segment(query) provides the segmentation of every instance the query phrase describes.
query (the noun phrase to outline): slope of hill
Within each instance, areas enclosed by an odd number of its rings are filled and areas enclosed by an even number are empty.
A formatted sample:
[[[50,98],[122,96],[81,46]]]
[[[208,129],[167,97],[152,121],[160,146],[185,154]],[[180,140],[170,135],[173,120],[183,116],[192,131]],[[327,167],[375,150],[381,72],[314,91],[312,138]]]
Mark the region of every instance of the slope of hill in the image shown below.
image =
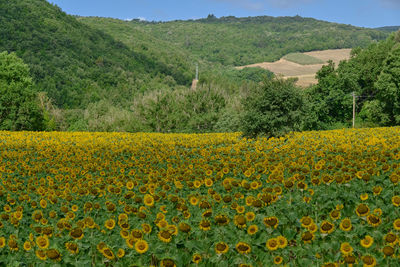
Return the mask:
[[[383,26],[385,27],[374,28],[377,30],[389,32],[395,32],[399,30],[400,28],[400,26]]]
[[[342,48],[365,47],[373,41],[384,39],[388,36],[387,32],[316,20],[311,18],[293,17],[270,17],[266,16],[242,18],[230,17],[223,17],[218,19],[211,15],[206,19],[183,21],[159,22],[145,22],[136,20],[129,22],[123,22],[131,27],[153,36],[158,39],[166,41],[190,52],[196,56],[212,62],[218,62],[224,65],[244,65],[259,62],[274,61],[289,53]]]
[[[31,73],[40,89],[47,92],[57,105],[65,107],[79,107],[106,97],[118,102],[131,97],[136,92],[168,86],[189,85],[191,80],[185,71],[185,67],[173,71],[163,62],[159,62],[143,53],[133,51],[121,42],[117,41],[103,32],[92,28],[80,22],[74,17],[66,14],[57,7],[44,0],[15,0],[11,1],[0,1],[0,51],[16,52],[31,68]]]
[[[268,70],[278,75],[282,75],[287,78],[298,78],[297,85],[305,87],[317,83],[315,76],[318,70],[330,60],[332,60],[337,66],[341,60],[345,60],[350,58],[351,49],[336,49],[332,50],[315,51],[295,54],[298,57],[294,58],[289,56],[292,54],[285,56],[278,61],[272,62],[267,62],[259,63],[238,67],[238,69],[242,69],[248,67],[260,67]],[[308,64],[307,65],[308,61],[316,63],[314,64]],[[302,54],[304,58],[300,57]],[[302,62],[304,59],[307,61]]]

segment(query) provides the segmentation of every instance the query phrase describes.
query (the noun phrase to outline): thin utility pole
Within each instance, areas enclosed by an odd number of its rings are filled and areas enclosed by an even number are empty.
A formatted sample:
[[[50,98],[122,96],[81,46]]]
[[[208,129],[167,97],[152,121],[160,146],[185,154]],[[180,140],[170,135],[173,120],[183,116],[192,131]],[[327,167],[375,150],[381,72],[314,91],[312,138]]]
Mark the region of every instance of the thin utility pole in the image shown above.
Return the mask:
[[[353,98],[353,120],[352,127],[355,128],[355,114],[356,106],[355,107],[356,100],[355,102],[356,96],[354,90],[352,94]]]
[[[199,72],[198,62],[197,64],[196,62],[196,78],[194,79],[198,80]]]

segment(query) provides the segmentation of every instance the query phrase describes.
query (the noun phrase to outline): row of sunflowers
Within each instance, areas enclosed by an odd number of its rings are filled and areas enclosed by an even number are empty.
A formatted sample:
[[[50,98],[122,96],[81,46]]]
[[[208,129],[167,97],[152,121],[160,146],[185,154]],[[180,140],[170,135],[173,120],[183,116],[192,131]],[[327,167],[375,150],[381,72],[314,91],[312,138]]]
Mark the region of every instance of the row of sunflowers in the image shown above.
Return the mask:
[[[191,134],[64,133],[0,132],[0,266],[281,266],[398,266],[400,259],[400,191],[398,184],[400,177],[400,128],[384,128],[293,133],[282,138],[260,139],[243,139],[239,133]]]

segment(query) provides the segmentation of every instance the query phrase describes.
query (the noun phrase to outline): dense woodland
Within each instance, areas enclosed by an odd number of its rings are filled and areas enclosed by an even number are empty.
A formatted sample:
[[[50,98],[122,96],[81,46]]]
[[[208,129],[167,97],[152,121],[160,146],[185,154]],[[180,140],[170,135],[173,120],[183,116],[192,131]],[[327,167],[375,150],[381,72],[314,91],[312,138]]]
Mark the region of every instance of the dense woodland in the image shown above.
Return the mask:
[[[210,16],[199,20],[163,22],[123,21],[114,19],[74,17],[66,14],[59,8],[44,0],[16,1],[0,1],[0,68],[0,82],[2,93],[0,100],[0,129],[23,130],[203,132],[242,131],[249,135],[265,134],[270,136],[283,134],[292,130],[323,129],[348,126],[351,119],[351,91],[357,91],[357,104],[359,125],[400,125],[399,75],[399,34],[391,33],[396,27],[369,29],[299,17],[255,17],[243,18]],[[271,72],[258,68],[236,70],[234,66],[278,59],[289,53],[335,48],[354,48],[351,59],[335,67],[331,62],[317,73],[319,84],[304,90],[296,87],[293,80],[284,81],[274,77]],[[189,89],[195,74],[196,63],[200,69],[200,80],[196,89]],[[267,102],[280,91],[286,93],[286,101],[279,103]],[[17,84],[18,76],[29,82]],[[255,125],[251,120],[270,124]],[[20,117],[18,124],[10,123]],[[20,99],[13,102],[9,99]]]

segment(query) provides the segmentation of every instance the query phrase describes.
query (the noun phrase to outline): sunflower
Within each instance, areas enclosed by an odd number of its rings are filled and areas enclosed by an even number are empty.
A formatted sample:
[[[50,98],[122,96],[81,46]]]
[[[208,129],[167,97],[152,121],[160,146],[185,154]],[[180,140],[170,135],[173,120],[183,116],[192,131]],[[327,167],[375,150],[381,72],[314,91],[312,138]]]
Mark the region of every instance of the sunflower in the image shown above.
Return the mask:
[[[384,236],[384,241],[388,244],[392,245],[393,247],[397,242],[398,238],[396,234],[392,232],[390,232]]]
[[[162,230],[158,232],[158,238],[162,241],[166,243],[168,243],[172,240],[172,236],[170,232],[167,230]]]
[[[115,256],[113,252],[109,247],[105,247],[102,251],[103,256],[110,260],[112,260],[116,257]]]
[[[204,231],[207,231],[211,229],[211,225],[210,221],[206,220],[202,220],[199,224],[200,229]]]
[[[78,211],[79,207],[76,205],[72,205],[71,210],[74,212]]]
[[[302,241],[305,243],[311,243],[312,239],[313,241],[315,237],[314,233],[310,232],[311,231],[307,231],[303,233],[301,237]]]
[[[47,249],[49,246],[49,241],[47,236],[40,236],[36,238],[36,244],[39,248],[43,250],[43,249]]]
[[[125,255],[125,250],[121,248],[119,248],[117,252],[117,257],[120,258],[124,257]]]
[[[276,238],[277,239],[279,248],[285,248],[287,246],[288,242],[286,238],[287,237],[285,237],[281,235]]]
[[[240,205],[236,207],[236,209],[237,213],[242,214],[240,213],[244,213],[245,209],[245,207],[244,206],[240,206]]]
[[[313,219],[312,218],[308,216],[305,216],[300,219],[301,225],[301,226],[306,228],[313,223]]]
[[[193,196],[191,197],[190,197],[189,201],[191,205],[192,205],[196,206],[199,202],[198,198],[194,196]]]
[[[130,235],[134,240],[135,242],[143,238],[143,234],[141,230],[137,229],[133,229],[130,234]]]
[[[65,245],[66,248],[70,253],[75,255],[76,254],[79,252],[79,248],[77,244],[73,242],[67,242]]]
[[[360,199],[363,201],[367,200],[368,198],[368,194],[366,193],[364,193],[360,195]]]
[[[274,257],[274,264],[278,265],[282,263],[283,261],[283,257],[281,256],[278,256]]]
[[[264,218],[263,223],[264,221],[265,226],[268,227],[274,228],[276,229],[279,224],[279,221],[277,217],[273,216],[272,217],[268,217]]]
[[[56,261],[60,261],[61,259],[61,255],[59,251],[55,249],[50,249],[46,251],[46,254],[49,259]]]
[[[213,185],[213,181],[209,178],[208,178],[204,180],[204,183],[206,187],[211,187]]]
[[[168,222],[165,220],[163,219],[159,221],[156,225],[161,229],[166,228],[168,226]]]
[[[365,238],[361,240],[360,243],[362,247],[367,248],[371,247],[374,241],[374,240],[371,236],[367,235],[364,237]]]
[[[24,250],[26,251],[30,251],[32,249],[32,245],[30,241],[25,241],[23,245]]]
[[[258,226],[256,225],[250,225],[247,230],[247,232],[249,235],[253,235],[257,233],[258,231]]]
[[[245,228],[246,226],[246,221],[245,216],[241,215],[235,215],[234,217],[234,221],[235,225],[239,228]]]
[[[381,218],[373,214],[369,214],[367,217],[367,221],[371,226],[375,227],[379,226],[382,222]]]
[[[366,204],[362,203],[358,205],[356,209],[356,212],[358,216],[363,217],[368,215],[370,211],[369,207]]]
[[[339,226],[341,230],[346,231],[346,232],[351,230],[352,228],[352,224],[350,219],[348,218],[344,218],[341,222]]]
[[[224,242],[220,242],[215,245],[215,250],[217,254],[224,254],[228,252],[229,248],[229,246]]]
[[[372,267],[376,266],[377,262],[376,260],[373,256],[369,255],[365,255],[361,258],[362,260],[364,265],[362,266],[367,267]]]
[[[334,224],[330,223],[332,222],[327,221],[323,221],[320,226],[320,229],[321,233],[325,234],[329,234],[333,232],[335,228]]]
[[[393,228],[394,226],[395,230],[400,230],[400,219],[396,219],[393,223]]]
[[[268,250],[273,251],[277,250],[279,247],[279,243],[277,239],[275,238],[270,238],[266,243],[266,248],[267,246]]]
[[[106,219],[104,226],[105,224],[105,227],[109,230],[111,230],[115,227],[116,223],[114,219],[108,219],[107,221]]]
[[[181,222],[178,227],[180,229],[178,230],[185,233],[189,233],[191,230],[191,226],[188,224],[184,222]]]
[[[170,224],[172,225],[168,225],[166,228],[171,234],[176,236],[178,233],[178,227],[176,225]]]
[[[391,246],[385,246],[382,250],[383,253],[385,257],[389,257],[394,255],[394,248]]]
[[[150,207],[154,205],[154,200],[153,196],[149,195],[151,194],[146,194],[144,197],[144,203],[146,206],[150,206]]]
[[[248,212],[245,214],[246,220],[250,222],[254,220],[255,218],[255,213],[250,211],[251,212]]]
[[[392,197],[392,202],[394,206],[399,207],[400,205],[400,196],[397,195]]]
[[[40,259],[41,260],[46,260],[47,258],[46,251],[44,250],[36,250],[35,253],[36,257]]]
[[[354,266],[353,265],[353,264],[357,264],[357,258],[353,255],[348,255],[344,256],[344,262],[350,267]]]
[[[330,212],[330,216],[332,220],[336,220],[340,218],[341,214],[340,215],[340,210],[335,209]]]
[[[140,226],[142,226],[142,231],[146,234],[150,234],[152,230],[152,226],[151,228],[150,224],[144,223]]]
[[[243,254],[249,254],[251,251],[251,246],[248,244],[244,242],[238,242],[236,245],[236,251],[237,249],[238,253]]]
[[[75,239],[78,239],[79,240],[83,238],[84,234],[82,229],[78,227],[74,228],[70,231],[70,236]]]
[[[344,256],[349,255],[353,252],[353,248],[352,247],[348,242],[345,242],[341,244],[340,249],[341,252]]]
[[[309,225],[306,229],[312,233],[316,233],[314,232],[318,231],[318,226],[314,223],[313,223]]]
[[[200,254],[197,253],[192,256],[192,261],[197,264],[202,260],[202,258]]]
[[[222,226],[227,224],[229,223],[229,219],[226,215],[222,214],[223,215],[218,215],[215,217],[215,221],[218,225]]]
[[[160,263],[160,267],[176,267],[176,266],[175,262],[171,259],[163,259]]]
[[[136,252],[140,253],[138,254],[142,254],[146,252],[147,252],[148,248],[149,248],[149,246],[147,242],[148,241],[142,240],[140,240],[135,243],[135,248]]]
[[[128,181],[126,184],[126,188],[129,190],[132,190],[134,187],[134,183],[132,181]]]
[[[375,196],[380,194],[382,191],[382,187],[380,186],[374,186],[372,190],[374,195],[375,195]]]

